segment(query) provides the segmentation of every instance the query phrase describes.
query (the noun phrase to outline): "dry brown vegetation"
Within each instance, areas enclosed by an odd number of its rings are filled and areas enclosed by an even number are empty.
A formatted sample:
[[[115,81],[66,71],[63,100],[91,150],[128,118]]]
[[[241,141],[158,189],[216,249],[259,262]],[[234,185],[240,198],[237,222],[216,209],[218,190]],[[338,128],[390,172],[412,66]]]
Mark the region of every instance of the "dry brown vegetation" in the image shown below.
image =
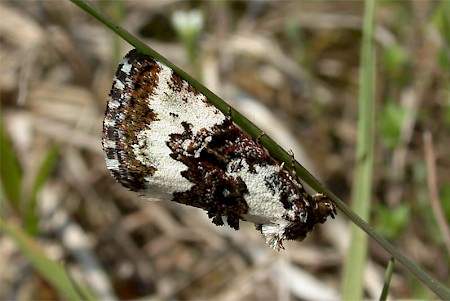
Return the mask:
[[[272,251],[251,224],[242,223],[240,232],[212,225],[203,211],[167,202],[150,202],[124,189],[111,178],[106,169],[101,148],[101,132],[104,107],[119,58],[132,48],[69,1],[0,1],[1,120],[21,168],[22,200],[34,192],[32,187],[48,152],[57,146],[57,157],[45,182],[37,195],[38,229],[35,238],[55,261],[62,262],[75,281],[88,284],[102,299],[265,300],[310,300],[339,299],[341,268],[349,235],[343,215],[316,228],[304,242],[288,242],[280,253]],[[350,200],[356,138],[359,57],[364,2],[352,1],[216,1],[206,2],[170,1],[128,1],[122,11],[117,2],[98,1],[96,5],[116,20],[123,14],[122,26],[189,73],[253,120],[286,148],[293,149],[297,158],[343,200]],[[450,216],[450,145],[449,40],[439,27],[440,3],[429,1],[379,2],[376,19],[377,71],[377,136],[372,217],[371,223],[400,249],[442,282],[449,283],[449,256],[448,227]],[[0,300],[63,299],[30,265],[28,261],[8,236],[0,233]],[[170,21],[175,11],[200,10],[205,20],[194,56],[189,58]],[[377,245],[371,242],[365,284],[366,298],[373,299],[380,295],[388,254]],[[401,267],[397,265],[390,290],[392,298],[429,298],[433,296]],[[2,188],[1,218],[24,227],[26,207],[16,211],[8,202]]]

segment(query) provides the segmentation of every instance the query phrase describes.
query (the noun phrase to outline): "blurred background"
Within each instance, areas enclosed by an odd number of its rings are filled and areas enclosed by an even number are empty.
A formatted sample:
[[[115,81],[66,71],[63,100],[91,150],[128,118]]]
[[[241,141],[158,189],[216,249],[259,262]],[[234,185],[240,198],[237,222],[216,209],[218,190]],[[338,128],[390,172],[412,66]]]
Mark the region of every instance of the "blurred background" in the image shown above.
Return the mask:
[[[287,242],[284,250],[278,253],[270,249],[253,224],[241,222],[241,231],[214,226],[201,210],[167,202],[151,202],[128,191],[115,182],[106,169],[101,148],[102,119],[117,64],[132,47],[69,1],[0,1],[1,192],[1,223],[22,230],[31,244],[23,245],[9,232],[0,232],[0,300],[61,300],[66,298],[30,261],[30,256],[46,256],[63,267],[75,283],[87,286],[99,299],[187,300],[341,300],[342,267],[349,240],[348,223],[342,214],[315,229],[304,242]],[[284,147],[294,151],[296,159],[344,201],[350,200],[354,173],[360,52],[364,3],[359,1],[94,1],[95,5],[119,24],[194,77],[253,121]],[[450,156],[450,35],[448,3],[436,1],[377,1],[375,41],[377,55],[376,86],[376,144],[370,224],[414,261],[442,282],[449,284]],[[370,240],[363,288],[367,299],[379,298],[389,254]],[[389,299],[426,299],[436,297],[401,266],[396,264]]]

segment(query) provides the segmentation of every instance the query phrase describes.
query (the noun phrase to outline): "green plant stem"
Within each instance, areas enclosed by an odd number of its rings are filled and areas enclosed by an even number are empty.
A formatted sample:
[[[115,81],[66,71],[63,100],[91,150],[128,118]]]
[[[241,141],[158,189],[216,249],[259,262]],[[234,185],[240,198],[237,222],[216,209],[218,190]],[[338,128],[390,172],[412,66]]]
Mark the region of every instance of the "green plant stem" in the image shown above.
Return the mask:
[[[17,158],[5,127],[4,128],[3,120],[0,119],[0,185],[2,197],[0,201],[0,206],[4,206],[7,201],[16,213],[21,212],[21,200],[22,182],[21,167]]]
[[[352,196],[352,208],[363,220],[369,220],[370,205],[372,190],[372,183],[374,152],[374,124],[375,108],[374,93],[375,55],[374,46],[372,41],[375,6],[375,0],[365,0],[365,13],[364,18],[360,70],[360,86],[358,104],[358,125],[356,163]],[[342,284],[342,295],[344,300],[362,300],[364,292],[364,271],[367,259],[368,240],[366,235],[356,226],[352,224],[350,245],[344,265]]]
[[[415,275],[438,296],[443,299],[450,299],[450,290],[433,278],[418,266],[416,265],[379,234],[363,220],[357,215],[343,202],[324,186],[315,178],[301,165],[297,162],[294,162],[295,168],[300,178],[314,189],[328,196],[349,219],[389,252],[396,259]],[[112,30],[137,49],[142,52],[165,64],[191,84],[200,92],[204,94],[219,110],[225,114],[229,114],[230,106],[213,93],[190,76],[125,30],[116,25],[107,17],[83,0],[70,0],[75,4]],[[272,156],[280,161],[285,162],[286,166],[291,166],[291,156],[267,135],[264,135],[260,140],[261,144],[266,147]],[[253,138],[259,137],[262,131],[240,113],[233,109],[231,116],[234,122]]]
[[[385,275],[385,279],[382,292],[379,299],[380,301],[384,301],[387,300],[388,293],[391,280],[392,276],[394,270],[395,260],[394,258],[391,258],[388,263],[388,264]]]

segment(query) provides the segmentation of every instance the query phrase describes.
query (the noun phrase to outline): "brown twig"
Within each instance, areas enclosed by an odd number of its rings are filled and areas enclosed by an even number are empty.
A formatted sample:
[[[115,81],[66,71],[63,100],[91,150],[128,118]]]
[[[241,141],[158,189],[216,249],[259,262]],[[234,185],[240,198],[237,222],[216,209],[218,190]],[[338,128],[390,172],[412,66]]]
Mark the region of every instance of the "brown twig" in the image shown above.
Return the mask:
[[[444,242],[450,256],[450,230],[442,209],[441,202],[438,191],[437,181],[436,174],[436,162],[434,149],[433,145],[432,134],[428,131],[424,131],[423,135],[425,156],[427,172],[427,182],[430,198],[431,205],[437,221],[438,225],[443,237]]]

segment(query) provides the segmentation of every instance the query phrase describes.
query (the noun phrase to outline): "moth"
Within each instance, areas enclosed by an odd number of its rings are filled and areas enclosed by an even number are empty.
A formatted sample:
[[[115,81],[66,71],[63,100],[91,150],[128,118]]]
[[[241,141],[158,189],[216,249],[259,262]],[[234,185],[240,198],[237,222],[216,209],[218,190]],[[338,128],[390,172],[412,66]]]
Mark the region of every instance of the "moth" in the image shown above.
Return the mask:
[[[334,203],[321,194],[309,195],[293,173],[276,160],[256,141],[242,131],[231,119],[220,111],[201,93],[167,66],[135,49],[129,52],[119,64],[108,100],[103,127],[102,143],[105,154],[106,165],[113,177],[123,186],[143,196],[171,201],[204,209],[214,225],[228,225],[238,231],[240,220],[254,223],[269,245],[276,250],[283,248],[283,240],[303,240],[316,224],[325,222],[328,216],[334,217],[336,210]]]

